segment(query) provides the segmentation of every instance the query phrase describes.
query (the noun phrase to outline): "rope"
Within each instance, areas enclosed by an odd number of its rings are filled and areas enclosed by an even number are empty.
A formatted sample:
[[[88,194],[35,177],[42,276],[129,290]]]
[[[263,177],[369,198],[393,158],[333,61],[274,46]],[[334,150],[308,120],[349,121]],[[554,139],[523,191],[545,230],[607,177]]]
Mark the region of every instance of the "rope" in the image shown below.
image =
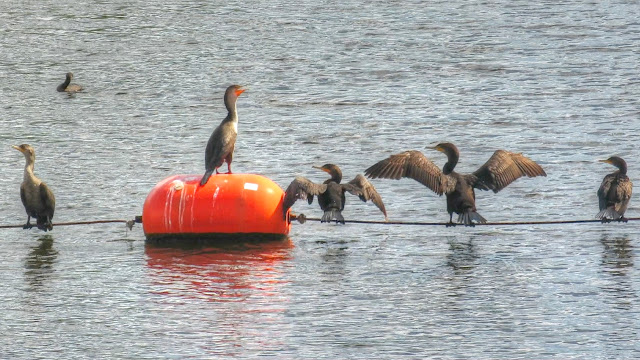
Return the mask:
[[[508,222],[498,222],[476,223],[477,226],[484,226],[491,225],[495,226],[514,225],[544,225],[567,224],[590,223],[603,223],[603,221],[599,219],[590,219],[586,220],[564,220],[542,221],[530,221]],[[447,222],[425,222],[403,221],[380,221],[358,220],[345,220],[345,223],[364,224],[400,225],[434,226],[451,226],[451,224]],[[321,218],[311,218],[307,217],[303,214],[293,215],[291,215],[291,220],[298,220],[301,224],[307,221],[313,221],[320,222]],[[631,221],[636,221],[640,220],[640,216],[635,218],[626,218],[624,222]],[[609,222],[620,222],[615,220],[614,220]],[[457,225],[463,226],[463,224],[454,224]]]
[[[142,216],[137,216],[132,220],[101,220],[85,221],[81,221],[58,223],[54,223],[54,227],[63,226],[88,225],[94,224],[111,223],[125,223],[127,227],[131,230],[134,224],[142,222]],[[0,229],[15,228],[24,228],[24,223],[19,225],[0,225]]]

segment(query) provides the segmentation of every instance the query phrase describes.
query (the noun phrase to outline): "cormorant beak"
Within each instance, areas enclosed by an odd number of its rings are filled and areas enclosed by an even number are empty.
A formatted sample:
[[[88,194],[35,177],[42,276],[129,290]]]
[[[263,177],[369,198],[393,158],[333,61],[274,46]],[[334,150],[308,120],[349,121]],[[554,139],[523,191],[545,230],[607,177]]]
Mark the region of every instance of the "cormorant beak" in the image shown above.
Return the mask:
[[[241,88],[236,90],[235,91],[236,96],[238,96],[244,92],[245,91],[247,90],[245,89]]]
[[[17,150],[21,152],[22,153],[24,153],[24,150],[19,146],[13,145],[12,147]]]
[[[329,170],[323,167],[319,166],[313,166],[311,167],[317,169],[327,172],[329,172]]]
[[[597,160],[600,162],[611,164],[612,164],[611,160],[607,159],[605,160]]]
[[[442,148],[437,145],[435,146],[429,146],[426,148],[436,150],[440,152],[443,152]]]

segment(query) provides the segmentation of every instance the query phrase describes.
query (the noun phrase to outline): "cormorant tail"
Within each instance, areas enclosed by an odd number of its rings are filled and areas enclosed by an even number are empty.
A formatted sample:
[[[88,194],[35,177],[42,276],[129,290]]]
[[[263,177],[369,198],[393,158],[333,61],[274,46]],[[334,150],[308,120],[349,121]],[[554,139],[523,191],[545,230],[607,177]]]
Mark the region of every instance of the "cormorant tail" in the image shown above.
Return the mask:
[[[208,170],[210,171],[206,171],[200,182],[200,186],[204,186],[208,181],[214,170]]]
[[[608,220],[616,220],[622,217],[623,216],[616,211],[615,210],[613,206],[610,206],[599,212],[596,216],[596,218],[604,220],[610,219]]]
[[[472,222],[474,221],[478,223],[487,223],[486,219],[476,212],[469,210],[468,210],[458,216],[458,223],[462,223],[466,226],[474,226],[476,225]]]
[[[325,211],[321,219],[321,222],[330,222],[335,219],[336,221],[341,223],[344,224],[345,220],[342,215],[340,210],[335,209],[331,209],[326,211]]]

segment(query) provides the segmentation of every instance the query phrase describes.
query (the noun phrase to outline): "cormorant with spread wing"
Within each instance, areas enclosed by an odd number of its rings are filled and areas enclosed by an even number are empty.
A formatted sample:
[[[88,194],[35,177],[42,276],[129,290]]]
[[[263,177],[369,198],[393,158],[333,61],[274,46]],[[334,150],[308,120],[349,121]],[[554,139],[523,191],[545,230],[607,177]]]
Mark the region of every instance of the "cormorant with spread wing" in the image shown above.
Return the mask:
[[[286,189],[285,194],[283,207],[285,216],[288,209],[299,199],[306,199],[311,205],[314,196],[318,196],[318,202],[324,213],[320,222],[328,222],[335,220],[344,224],[345,221],[341,213],[345,206],[345,192],[349,192],[360,197],[363,202],[370,200],[378,207],[385,216],[385,220],[387,220],[387,216],[385,208],[381,198],[372,184],[363,176],[359,174],[352,180],[348,183],[341,185],[342,173],[339,167],[333,164],[326,164],[320,167],[313,166],[330,174],[331,178],[326,180],[321,184],[314,183],[306,178],[300,176],[296,177]]]
[[[605,222],[612,220],[627,221],[624,215],[629,203],[632,193],[632,183],[627,175],[627,164],[622,158],[615,156],[599,161],[611,164],[618,168],[618,170],[605,176],[597,193],[599,200],[599,206],[600,212],[595,216]]]
[[[442,170],[419,151],[407,151],[394,155],[377,163],[365,170],[365,174],[371,178],[378,178],[399,179],[404,177],[411,178],[421,183],[439,195],[446,194],[447,202],[447,210],[450,216],[449,226],[455,225],[452,220],[453,212],[459,214],[458,222],[470,226],[474,226],[474,222],[485,223],[485,219],[476,212],[474,188],[482,190],[491,190],[496,193],[520,177],[546,176],[545,171],[536,163],[523,155],[502,150],[496,150],[489,160],[477,170],[470,174],[460,174],[454,171],[459,158],[459,151],[453,143],[441,143],[432,148],[446,154],[448,159]]]

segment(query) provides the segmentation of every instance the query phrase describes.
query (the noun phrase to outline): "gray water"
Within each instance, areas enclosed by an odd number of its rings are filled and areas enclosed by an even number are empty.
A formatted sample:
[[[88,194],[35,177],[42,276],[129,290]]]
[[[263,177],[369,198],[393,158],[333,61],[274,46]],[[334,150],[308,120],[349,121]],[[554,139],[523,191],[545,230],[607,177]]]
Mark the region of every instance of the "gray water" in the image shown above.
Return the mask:
[[[410,149],[421,150],[441,166],[445,161],[443,154],[424,148],[442,141],[456,142],[461,150],[460,172],[472,172],[498,148],[524,153],[545,167],[548,177],[519,180],[498,194],[477,193],[478,211],[490,221],[593,219],[598,207],[595,193],[603,176],[615,169],[596,161],[616,154],[628,159],[631,179],[640,179],[637,133],[640,127],[640,7],[636,1],[504,1],[473,3],[462,1],[302,1],[293,6],[285,2],[157,1],[0,1],[0,218],[3,224],[21,224],[26,220],[18,192],[25,160],[10,145],[30,142],[37,151],[36,173],[56,192],[57,204],[54,222],[103,219],[129,219],[141,214],[143,201],[153,185],[172,174],[203,173],[203,152],[210,133],[225,115],[221,95],[228,84],[239,83],[248,89],[238,100],[240,123],[233,170],[266,175],[284,188],[298,174],[320,182],[326,175],[310,167],[330,162],[340,164],[347,180],[388,155]],[[218,249],[177,250],[147,247],[140,225],[128,232],[121,224],[57,227],[50,233],[18,229],[0,230],[0,358],[7,359],[157,358],[410,359],[631,359],[640,357],[638,223],[461,228],[348,224],[344,226],[311,223],[293,225],[289,241]],[[392,220],[447,221],[445,201],[413,180],[375,180]],[[376,207],[349,197],[346,219],[383,220]],[[69,70],[87,91],[71,96],[54,91]],[[292,210],[319,217],[319,208],[300,202]],[[634,198],[626,215],[639,216]]]

